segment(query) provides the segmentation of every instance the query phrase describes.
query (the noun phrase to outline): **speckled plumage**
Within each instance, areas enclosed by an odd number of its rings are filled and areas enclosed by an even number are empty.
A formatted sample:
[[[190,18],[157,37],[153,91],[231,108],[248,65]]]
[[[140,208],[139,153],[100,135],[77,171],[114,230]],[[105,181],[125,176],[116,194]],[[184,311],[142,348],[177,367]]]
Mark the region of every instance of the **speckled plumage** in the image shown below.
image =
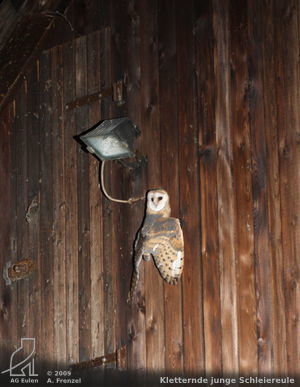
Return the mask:
[[[146,214],[141,228],[138,233],[134,250],[134,268],[129,296],[129,302],[133,299],[134,294],[136,290],[139,277],[139,267],[142,258],[148,262],[152,256],[161,276],[170,284],[176,285],[182,273],[184,262],[184,243],[182,230],[178,219],[170,217],[170,212],[169,197],[166,191],[159,189],[148,191],[147,200]]]

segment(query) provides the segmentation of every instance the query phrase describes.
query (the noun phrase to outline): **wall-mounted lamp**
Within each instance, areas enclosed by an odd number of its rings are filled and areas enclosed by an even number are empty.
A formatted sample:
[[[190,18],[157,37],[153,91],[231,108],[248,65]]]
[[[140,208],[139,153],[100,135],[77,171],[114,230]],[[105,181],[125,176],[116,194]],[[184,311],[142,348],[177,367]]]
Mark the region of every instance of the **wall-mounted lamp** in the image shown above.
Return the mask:
[[[115,202],[132,204],[132,203],[142,199],[143,198],[131,198],[127,200],[116,199],[111,197],[106,191],[104,183],[104,168],[106,160],[114,160],[135,157],[134,144],[136,137],[140,134],[140,130],[132,122],[129,118],[123,117],[104,121],[95,128],[80,136],[79,137],[82,142],[86,145],[86,149],[91,153],[97,156],[102,161],[100,178],[102,191],[108,199]]]

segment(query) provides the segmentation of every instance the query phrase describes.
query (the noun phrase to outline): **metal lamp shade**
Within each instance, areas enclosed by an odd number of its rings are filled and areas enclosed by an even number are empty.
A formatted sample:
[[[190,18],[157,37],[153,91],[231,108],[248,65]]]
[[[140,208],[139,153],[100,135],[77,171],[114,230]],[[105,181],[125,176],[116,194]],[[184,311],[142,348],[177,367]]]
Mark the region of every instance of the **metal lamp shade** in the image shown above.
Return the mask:
[[[85,134],[80,136],[81,141],[87,146],[87,150],[91,153],[93,153],[99,157],[102,161],[107,160],[121,159],[125,158],[134,157],[135,154],[134,149],[134,143],[135,139],[140,133],[139,129],[136,127],[128,117],[114,119],[103,121],[99,126]]]

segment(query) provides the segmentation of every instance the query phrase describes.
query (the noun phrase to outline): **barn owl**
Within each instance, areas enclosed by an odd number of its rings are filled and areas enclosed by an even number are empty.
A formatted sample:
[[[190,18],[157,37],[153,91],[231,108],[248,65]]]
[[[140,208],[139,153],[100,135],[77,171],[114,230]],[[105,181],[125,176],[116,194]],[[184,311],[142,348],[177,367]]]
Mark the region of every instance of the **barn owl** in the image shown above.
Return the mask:
[[[180,277],[183,269],[184,259],[184,243],[182,230],[178,219],[170,217],[170,212],[169,195],[165,190],[159,189],[148,191],[147,196],[146,214],[142,226],[137,235],[134,248],[134,268],[131,283],[131,288],[129,293],[128,302],[132,301],[137,285],[139,278],[139,267],[143,257],[145,261],[149,261],[152,256],[161,276],[170,284],[175,285]]]

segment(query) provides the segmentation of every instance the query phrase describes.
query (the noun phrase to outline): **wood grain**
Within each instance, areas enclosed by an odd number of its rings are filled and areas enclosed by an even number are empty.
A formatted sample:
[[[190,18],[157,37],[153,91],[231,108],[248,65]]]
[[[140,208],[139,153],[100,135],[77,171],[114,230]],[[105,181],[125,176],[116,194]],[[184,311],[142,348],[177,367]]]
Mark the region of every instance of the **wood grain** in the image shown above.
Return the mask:
[[[43,358],[51,361],[55,359],[54,352],[54,309],[53,286],[54,267],[53,258],[53,235],[53,209],[52,205],[53,201],[53,163],[52,142],[53,144],[52,127],[53,112],[52,109],[52,94],[51,65],[51,53],[49,51],[43,53],[40,59],[39,74],[40,91],[39,98],[39,104],[40,128],[42,128],[40,138],[41,147],[42,151],[39,153],[40,161],[40,224],[41,268],[41,314],[41,341],[44,343]]]
[[[17,96],[16,110],[17,120],[17,130],[18,140],[16,143],[16,151],[19,156],[16,161],[16,168],[17,178],[16,182],[17,198],[17,213],[16,215],[18,220],[16,229],[17,233],[17,260],[28,258],[28,229],[25,218],[28,202],[28,194],[27,190],[28,186],[27,182],[27,137],[26,132],[28,123],[27,104],[27,94],[28,90],[27,85],[27,80],[22,81],[22,85]],[[28,303],[29,301],[26,296],[28,292],[28,281],[21,281],[16,284],[17,298],[19,307],[18,314],[18,337],[27,337],[27,333],[29,328]],[[27,351],[28,347],[24,350]]]
[[[29,315],[31,319],[29,326],[29,337],[34,337],[36,340],[36,347],[37,353],[41,353],[42,346],[41,329],[41,267],[40,244],[40,210],[41,206],[40,201],[40,161],[39,154],[41,151],[40,145],[39,106],[39,62],[36,62],[31,70],[26,75],[28,86],[28,102],[27,106],[28,114],[28,121],[27,138],[29,151],[27,157],[28,183],[28,204],[27,213],[28,234],[29,256],[36,263],[36,270],[30,278],[29,283]],[[31,207],[32,211],[28,212]]]
[[[145,302],[144,271],[142,266],[136,305],[126,305],[126,297],[128,293],[131,279],[133,264],[133,247],[137,231],[141,224],[143,216],[144,206],[143,201],[119,209],[119,226],[120,256],[118,269],[119,273],[120,291],[119,316],[127,314],[126,336],[122,333],[122,344],[128,342],[128,365],[139,370],[146,369],[146,342],[145,319]],[[140,51],[142,47],[140,37],[140,30],[142,26],[140,15],[140,5],[138,1],[123,2],[121,7],[114,3],[114,15],[112,19],[113,36],[112,57],[113,79],[125,79],[127,84],[127,104],[122,107],[114,107],[114,113],[118,115],[128,115],[133,122],[143,131],[141,124],[141,60]],[[142,176],[142,167],[131,170],[123,167],[120,171],[122,178],[122,185],[119,189],[124,198],[141,195],[145,189],[145,175]],[[136,142],[136,147],[139,151],[143,138],[139,137]],[[125,235],[121,236],[121,229],[126,229]]]
[[[65,248],[66,207],[65,184],[64,143],[63,108],[63,74],[62,47],[51,49],[51,78],[53,83],[52,88],[52,109],[53,113],[52,126],[52,134],[54,140],[52,144],[53,160],[53,228],[54,236],[53,253],[54,275],[53,285],[54,295],[54,344],[55,360],[62,365],[66,362],[66,337],[67,333],[66,328],[66,271]]]
[[[229,54],[230,46],[228,2],[220,2],[216,1],[212,4],[214,9],[213,20],[214,32],[216,39],[214,50],[214,64],[216,95],[215,114],[216,136],[216,145],[218,150],[217,165],[218,208],[218,227],[220,271],[221,314],[222,334],[222,353],[223,369],[234,374],[239,371],[238,356],[237,282],[236,269],[236,259],[235,236],[236,230],[234,192],[233,155],[232,142],[230,104],[230,69]]]
[[[104,354],[104,331],[103,327],[104,311],[104,291],[103,252],[103,220],[102,216],[103,208],[101,191],[99,185],[99,161],[94,157],[90,155],[89,166],[89,178],[90,190],[89,194],[90,212],[90,250],[91,300],[91,357],[94,358]],[[100,33],[97,32],[87,37],[88,75],[87,84],[89,94],[98,91],[100,87]],[[101,118],[100,102],[96,102],[89,106],[88,119],[89,127],[93,127]]]
[[[17,349],[21,336],[30,335],[36,338],[37,360],[46,359],[69,364],[113,353],[122,345],[127,345],[127,362],[129,369],[186,374],[252,374],[291,375],[299,373],[299,305],[300,229],[298,216],[300,199],[299,185],[299,54],[300,6],[296,0],[194,1],[184,5],[178,1],[117,0],[86,5],[83,11],[76,1],[67,13],[82,33],[107,26],[103,29],[75,39],[69,33],[59,41],[72,40],[43,52],[38,60],[29,67],[14,96],[15,102],[5,108],[0,116],[0,211],[1,270],[6,262],[28,257],[37,263],[37,271],[29,278],[8,286],[0,285],[0,338],[6,351]],[[113,204],[103,196],[98,184],[98,160],[83,150],[74,137],[102,120],[128,115],[140,129],[142,134],[137,141],[137,151],[146,158],[137,169],[129,169],[116,162],[107,163],[105,184],[114,197],[127,198],[143,194],[149,189],[162,186],[170,193],[172,214],[181,219],[185,240],[185,267],[180,285],[173,287],[164,284],[152,262],[142,262],[136,303],[130,306],[126,302],[131,274],[133,241],[144,216],[144,201],[133,205]],[[77,97],[94,93],[120,79],[126,83],[126,105],[118,106],[109,98],[70,110],[64,107]],[[28,213],[31,203],[36,203],[35,211]],[[116,368],[113,363],[105,368]],[[59,42],[57,34],[52,41]]]
[[[248,117],[249,113],[248,97],[249,87],[247,59],[247,15],[246,8],[240,3],[230,2],[230,31],[231,41],[230,58],[231,68],[230,87],[231,125],[233,136],[233,154],[235,185],[236,250],[237,261],[238,295],[239,350],[239,368],[241,373],[256,373],[258,368],[257,340],[256,331],[256,308],[255,285],[254,256],[253,207],[252,188],[252,168],[250,134]]]
[[[215,81],[214,77],[212,27],[212,3],[208,2],[204,4],[197,4],[196,11],[196,68],[198,80],[197,87],[199,91],[198,98],[198,109],[200,169],[201,214],[202,252],[203,278],[204,331],[205,343],[205,369],[209,372],[221,372],[222,366],[221,318],[220,301],[220,275],[218,249],[217,198],[217,156],[214,106],[214,87]],[[207,39],[203,39],[203,35],[207,36]]]
[[[110,201],[104,198],[103,203],[103,244],[104,286],[104,353],[111,353],[115,350],[116,344],[115,345],[116,316],[114,312],[115,306],[115,296],[113,292],[112,251],[112,221],[111,212],[112,210]],[[100,81],[101,87],[108,87],[111,83],[111,30],[107,29],[101,36],[100,47],[100,67],[102,70],[100,73]],[[101,119],[107,119],[110,117],[110,104],[108,100],[103,100],[101,103]],[[107,187],[111,187],[112,175],[111,164],[106,168],[105,185]]]
[[[10,151],[11,151],[10,160],[11,165],[9,186],[11,190],[10,193],[11,202],[10,215],[10,232],[9,255],[6,259],[6,261],[17,262],[17,221],[16,223],[17,215],[17,161],[18,157],[15,151],[17,142],[16,117],[16,101],[14,100],[11,107],[11,134],[9,143]],[[2,295],[8,294],[7,297],[11,302],[10,309],[10,316],[8,319],[10,326],[10,338],[8,342],[9,347],[16,349],[18,341],[18,297],[16,284],[13,284],[10,291],[6,289],[5,293]]]
[[[78,249],[79,245],[78,238],[78,213],[77,190],[77,150],[78,145],[73,139],[75,132],[75,117],[72,112],[64,111],[64,152],[65,178],[66,212],[65,230],[66,240],[65,244],[66,274],[67,322],[67,360],[68,364],[76,363],[79,359],[79,315],[78,292]],[[75,43],[68,43],[63,46],[64,78],[63,86],[64,90],[63,96],[64,105],[74,99],[75,95]]]
[[[280,196],[280,182],[279,177],[280,171],[280,167],[278,151],[278,137],[276,99],[276,93],[274,93],[274,87],[276,79],[276,71],[274,51],[275,51],[275,28],[273,23],[274,15],[274,2],[270,1],[264,2],[263,14],[267,16],[264,18],[263,57],[264,64],[263,69],[264,105],[264,115],[267,158],[268,165],[266,170],[268,175],[268,213],[270,236],[270,243],[272,264],[271,271],[272,282],[271,289],[273,293],[273,318],[271,322],[273,325],[273,341],[274,345],[273,366],[274,371],[281,373],[287,372],[286,335],[286,321],[285,310],[284,283],[281,269],[284,265],[282,249],[282,228]],[[276,334],[281,331],[281,334]]]
[[[90,279],[90,241],[89,196],[84,193],[89,190],[89,159],[86,153],[77,145],[77,193],[78,215],[78,273],[79,319],[79,361],[87,361],[90,357],[90,347],[91,343],[90,328],[91,286]],[[78,98],[87,95],[87,38],[83,37],[76,40],[75,45],[75,97]],[[83,106],[76,109],[75,114],[75,126],[76,134],[78,135],[87,129],[88,121],[88,106]]]
[[[162,187],[169,192],[172,211],[171,215],[177,218],[179,217],[179,137],[179,133],[174,134],[173,130],[178,127],[177,115],[173,113],[177,110],[177,88],[174,81],[177,77],[176,34],[176,24],[175,1],[160,1],[158,11],[159,79],[159,99],[160,119],[161,141],[161,173]],[[170,286],[164,282],[165,314],[165,368],[169,371],[173,371],[181,372],[183,368],[183,345],[182,322],[182,297],[181,282],[176,286]]]
[[[299,335],[300,326],[298,317],[299,313],[299,263],[297,233],[298,227],[297,215],[299,211],[299,192],[298,181],[299,175],[297,163],[299,152],[297,148],[297,128],[299,128],[299,114],[298,110],[299,96],[298,84],[299,80],[298,57],[299,50],[298,21],[296,2],[292,1],[284,4],[275,1],[275,21],[279,23],[276,33],[276,56],[278,60],[276,64],[277,78],[276,89],[278,116],[278,133],[280,168],[280,188],[283,256],[285,257],[284,272],[287,352],[287,372],[296,373],[298,369],[300,349],[295,343]],[[291,49],[287,49],[283,39],[289,39]]]
[[[193,31],[188,27],[194,23],[193,7],[182,9],[178,0],[176,6],[176,32],[177,54],[177,97],[178,119],[177,125],[179,137],[179,169],[180,219],[183,228],[185,245],[185,265],[182,280],[182,298],[183,304],[182,308],[183,330],[183,368],[186,373],[199,372],[205,369],[203,310],[202,271],[201,251],[200,217],[199,162],[197,140],[198,136],[196,92],[196,61],[194,47]],[[198,342],[197,346],[192,344]]]
[[[262,27],[263,23],[261,5],[259,1],[255,1],[248,9],[248,31],[249,53],[248,65],[249,81],[249,101],[250,127],[252,151],[252,182],[253,204],[254,246],[254,252],[256,276],[257,320],[258,358],[258,369],[260,374],[266,374],[272,372],[272,338],[273,334],[271,321],[274,319],[273,314],[273,299],[271,289],[269,285],[270,278],[271,262],[269,238],[267,197],[268,186],[267,175],[267,163],[266,146],[264,114],[263,99],[264,93],[262,76],[263,72],[262,49]]]
[[[141,88],[141,124],[142,136],[140,142],[140,153],[147,158],[147,163],[144,184],[141,190],[142,193],[152,188],[161,186],[161,174],[160,167],[161,163],[160,146],[159,103],[158,99],[159,91],[158,57],[157,14],[158,10],[155,2],[139,1],[140,28],[140,38],[142,43],[140,48]],[[142,298],[144,295],[144,306],[145,332],[146,336],[145,341],[146,350],[144,367],[151,372],[152,371],[163,368],[165,363],[164,320],[163,283],[159,280],[157,271],[152,262],[143,262],[144,270],[144,288],[140,286]],[[141,223],[143,214],[141,210],[139,220]],[[153,143],[150,148],[148,143]]]
[[[11,152],[12,146],[13,129],[12,124],[14,120],[13,113],[13,104],[6,107],[1,116],[0,133],[0,174],[2,183],[0,188],[1,194],[0,210],[2,215],[2,221],[0,225],[0,241],[2,248],[2,253],[0,256],[0,265],[3,269],[7,262],[13,258],[13,254],[11,254],[11,249],[13,226],[11,223],[11,217],[13,213],[15,196],[13,194],[13,186],[11,181],[12,161],[13,156]],[[16,297],[12,289],[7,286],[4,281],[1,281],[0,288],[0,333],[2,348],[0,359],[0,364],[8,365],[6,356],[13,347],[16,334],[16,314],[14,311]]]

